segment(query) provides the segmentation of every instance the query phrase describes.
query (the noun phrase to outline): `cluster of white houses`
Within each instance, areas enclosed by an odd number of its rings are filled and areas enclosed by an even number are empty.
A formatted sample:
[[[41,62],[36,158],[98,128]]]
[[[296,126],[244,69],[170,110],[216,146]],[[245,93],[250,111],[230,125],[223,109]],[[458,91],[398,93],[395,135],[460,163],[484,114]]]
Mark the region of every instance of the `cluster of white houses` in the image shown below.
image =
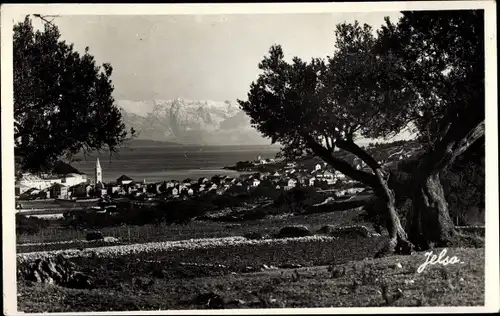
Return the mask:
[[[103,183],[102,178],[102,169],[98,158],[95,168],[95,176],[94,183],[84,174],[78,172],[48,176],[37,176],[26,173],[16,183],[16,196],[31,196],[35,195],[41,198],[55,198],[62,199],[96,197],[101,197],[106,195],[119,196],[140,196],[148,198],[154,198],[160,195],[170,197],[186,197],[211,192],[222,194],[226,192],[239,194],[264,184],[279,190],[288,190],[297,186],[316,186],[320,181],[329,186],[335,184],[338,179],[344,179],[344,175],[338,172],[333,172],[324,169],[326,165],[318,164],[311,170],[298,167],[296,163],[288,163],[284,169],[271,173],[256,173],[244,175],[237,178],[226,176],[215,176],[209,179],[205,177],[195,180],[187,179],[183,181],[166,181],[158,183],[146,183],[146,180],[137,182],[124,174],[113,183]]]

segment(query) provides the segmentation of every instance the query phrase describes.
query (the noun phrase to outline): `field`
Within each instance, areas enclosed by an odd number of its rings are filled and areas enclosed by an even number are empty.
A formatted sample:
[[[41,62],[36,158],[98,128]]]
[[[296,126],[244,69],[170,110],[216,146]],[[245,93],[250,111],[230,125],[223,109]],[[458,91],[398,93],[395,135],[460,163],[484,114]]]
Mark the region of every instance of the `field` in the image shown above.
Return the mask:
[[[423,306],[482,305],[484,298],[484,248],[448,248],[448,256],[456,256],[465,263],[445,266],[430,266],[422,273],[417,273],[417,268],[426,261],[423,252],[408,256],[396,256],[380,259],[371,259],[384,243],[384,236],[364,238],[316,236],[297,238],[254,240],[238,237],[250,232],[275,233],[283,226],[300,224],[308,226],[313,233],[326,224],[347,225],[369,223],[357,223],[359,211],[343,211],[320,214],[275,217],[233,224],[199,221],[183,225],[150,225],[102,229],[106,236],[112,235],[121,239],[115,244],[81,242],[83,232],[78,236],[70,236],[70,230],[60,230],[60,235],[46,233],[57,228],[45,228],[43,239],[34,244],[21,246],[18,241],[18,269],[29,258],[39,256],[38,251],[62,251],[82,271],[93,279],[93,288],[78,289],[18,280],[18,309],[27,312],[45,312],[144,310],[173,309],[309,307],[388,306]],[[387,284],[389,293],[400,289],[405,295],[393,302],[384,300],[382,284]],[[128,235],[129,227],[134,233]]]
[[[395,256],[382,259],[370,259],[335,263],[335,270],[326,265],[333,251],[322,252],[324,262],[309,262],[320,265],[290,269],[274,268],[256,272],[244,272],[236,268],[245,264],[246,259],[256,263],[264,258],[268,265],[273,265],[270,249],[253,249],[243,248],[238,250],[213,252],[194,252],[174,255],[187,260],[212,262],[213,266],[174,264],[168,262],[172,257],[155,258],[163,268],[163,273],[156,273],[144,265],[145,258],[124,257],[116,260],[86,260],[80,264],[87,269],[94,269],[94,275],[99,278],[100,284],[97,288],[81,290],[27,282],[18,282],[18,298],[19,310],[26,312],[110,311],[129,310],[232,308],[326,307],[427,306],[479,306],[484,304],[484,249],[449,249],[447,254],[459,257],[465,263],[447,266],[430,266],[420,274],[415,271],[425,260],[422,252],[409,256]],[[310,244],[305,247],[292,247],[278,251],[300,261],[307,257],[308,253],[317,256]],[[389,294],[401,289],[403,296],[393,302],[384,298],[382,284],[386,284]],[[314,249],[329,249],[329,245],[319,244]],[[334,271],[345,268],[345,275],[336,275]],[[217,262],[225,262],[224,266],[217,268]],[[257,260],[251,259],[254,254],[258,256]],[[243,255],[236,260],[237,254]],[[215,263],[211,258],[218,258]]]
[[[340,211],[321,214],[273,217],[260,220],[246,221],[242,223],[229,223],[206,221],[194,221],[184,225],[173,224],[169,225],[165,224],[154,225],[106,227],[99,230],[105,235],[118,238],[123,244],[175,240],[236,236],[242,236],[247,233],[256,232],[265,234],[277,232],[283,226],[304,224],[308,226],[312,232],[327,224],[350,225],[357,223],[363,225],[371,226],[371,223],[360,223],[357,218],[362,211]],[[78,241],[85,240],[86,232],[82,230],[66,229],[58,227],[48,227],[32,235],[17,235],[17,252],[25,252],[60,249],[71,247],[85,247],[89,246]],[[67,241],[75,241],[69,245]],[[59,245],[58,242],[65,242]]]

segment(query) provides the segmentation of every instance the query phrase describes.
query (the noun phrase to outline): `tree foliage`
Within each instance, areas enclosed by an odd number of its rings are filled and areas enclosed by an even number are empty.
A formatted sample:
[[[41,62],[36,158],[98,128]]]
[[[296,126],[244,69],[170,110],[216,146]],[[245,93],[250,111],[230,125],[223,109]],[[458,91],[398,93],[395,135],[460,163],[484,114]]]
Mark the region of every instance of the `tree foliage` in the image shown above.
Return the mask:
[[[378,47],[383,54],[390,52],[401,61],[399,70],[412,85],[419,96],[424,102],[420,102],[419,106],[411,109],[411,116],[420,133],[433,141],[446,132],[447,126],[450,122],[459,122],[461,126],[460,130],[453,131],[461,136],[484,119],[484,12],[480,10],[462,10],[458,11],[426,11],[404,12],[402,19],[394,26],[388,19],[379,32],[379,39]]]
[[[286,61],[281,46],[274,44],[258,66],[262,74],[251,84],[247,101],[238,100],[241,107],[251,118],[252,125],[264,135],[281,144],[283,156],[294,159],[306,153],[316,155],[347,176],[373,188],[378,198],[377,204],[385,209],[385,221],[390,232],[392,248],[396,240],[404,246],[405,234],[396,215],[394,191],[390,184],[404,188],[408,195],[401,200],[412,199],[415,210],[408,221],[412,239],[425,239],[417,242],[425,246],[426,241],[440,241],[448,238],[453,227],[449,215],[439,175],[454,163],[470,146],[484,135],[484,23],[482,11],[426,11],[402,12],[403,16],[395,25],[388,19],[379,31],[374,32],[370,26],[357,23],[336,25],[335,54],[325,59],[314,58],[308,63],[295,56],[290,63]],[[397,181],[390,181],[391,177],[376,159],[354,142],[357,137],[384,138],[395,134],[412,125],[429,141],[418,161],[408,165],[409,179],[402,185]],[[336,147],[347,151],[363,160],[372,172],[357,169],[335,152]],[[423,227],[432,232],[421,231]]]
[[[25,170],[38,171],[45,169],[62,156],[70,157],[83,149],[86,152],[105,149],[115,152],[121,143],[135,134],[134,130],[127,131],[122,119],[121,112],[115,104],[112,94],[114,89],[111,79],[113,68],[108,62],[98,67],[87,46],[83,55],[74,50],[73,44],[69,44],[60,39],[60,33],[57,27],[51,23],[46,23],[43,31],[34,30],[31,20],[27,15],[24,21],[14,26],[13,50],[14,86],[15,150],[21,168]]]
[[[331,154],[340,141],[352,141],[358,136],[386,136],[399,131],[405,124],[404,112],[393,106],[394,102],[410,107],[413,95],[404,89],[405,81],[398,73],[390,71],[395,68],[390,57],[382,57],[371,51],[376,40],[370,26],[356,24],[342,24],[337,26],[336,35],[336,52],[334,56],[323,59],[315,58],[306,63],[296,56],[290,64],[285,59],[281,46],[273,45],[259,66],[263,73],[251,85],[247,101],[239,101],[241,108],[252,118],[251,122],[262,134],[283,145],[283,151],[290,159],[311,151],[308,141],[313,140],[323,145]]]

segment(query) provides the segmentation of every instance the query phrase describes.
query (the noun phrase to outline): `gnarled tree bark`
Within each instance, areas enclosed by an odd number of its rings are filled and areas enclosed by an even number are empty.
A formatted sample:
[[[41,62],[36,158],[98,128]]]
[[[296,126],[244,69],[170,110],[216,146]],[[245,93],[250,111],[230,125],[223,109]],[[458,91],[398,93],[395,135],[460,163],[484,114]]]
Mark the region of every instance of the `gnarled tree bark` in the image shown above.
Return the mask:
[[[424,250],[429,249],[431,242],[437,246],[447,246],[455,235],[454,223],[449,214],[448,207],[440,177],[441,172],[453,164],[457,157],[470,147],[473,143],[484,135],[484,120],[478,124],[478,125],[457,141],[454,136],[460,127],[455,125],[448,129],[448,133],[437,142],[434,147],[423,155],[421,161],[413,174],[413,196],[411,197],[413,201],[413,208],[407,216],[407,230],[410,241],[420,250]]]
[[[375,189],[378,198],[376,201],[374,206],[377,212],[382,215],[389,234],[389,240],[386,246],[377,253],[376,258],[394,253],[399,254],[411,254],[413,247],[412,243],[408,239],[408,237],[404,229],[401,224],[396,208],[394,191],[389,188],[387,179],[381,169],[374,170],[379,181],[379,185],[377,189]]]
[[[430,244],[432,243],[439,247],[447,246],[454,234],[454,224],[449,214],[447,201],[446,201],[439,173],[430,175],[415,185],[413,200],[413,209],[407,217],[407,230],[410,239],[418,250],[426,250],[430,248]]]

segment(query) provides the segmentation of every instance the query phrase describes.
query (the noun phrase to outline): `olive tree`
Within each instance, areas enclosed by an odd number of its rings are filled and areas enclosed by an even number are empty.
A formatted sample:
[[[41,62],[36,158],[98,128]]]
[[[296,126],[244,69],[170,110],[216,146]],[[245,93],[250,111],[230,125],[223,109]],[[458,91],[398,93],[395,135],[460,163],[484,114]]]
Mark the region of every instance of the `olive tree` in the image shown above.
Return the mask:
[[[461,10],[459,11],[427,11],[405,12],[396,25],[392,24],[388,19],[379,32],[379,39],[376,49],[381,54],[391,54],[399,60],[399,72],[404,76],[422,101],[407,110],[408,119],[414,123],[422,139],[427,140],[426,150],[410,170],[413,206],[407,220],[407,231],[413,243],[424,250],[432,242],[445,245],[455,234],[453,222],[449,215],[448,204],[446,200],[441,182],[441,175],[473,144],[480,139],[484,139],[485,89],[484,73],[485,69],[484,52],[484,14],[482,10]]]
[[[357,137],[389,136],[404,128],[407,121],[405,112],[393,105],[409,106],[418,101],[411,89],[407,89],[406,80],[395,70],[399,69],[390,55],[382,56],[374,52],[373,48],[377,40],[371,26],[356,24],[339,24],[336,29],[336,53],[325,60],[315,58],[307,63],[296,57],[290,63],[285,60],[282,48],[278,45],[273,45],[258,67],[263,71],[256,81],[251,84],[248,101],[239,100],[240,107],[251,117],[251,123],[264,135],[281,144],[283,154],[289,158],[294,158],[313,153],[342,173],[373,188],[378,198],[377,202],[383,212],[390,238],[388,250],[402,252],[410,249],[406,234],[396,213],[394,195],[387,183],[389,173],[384,171],[380,163],[354,142]],[[365,162],[372,172],[359,170],[337,155],[337,148],[350,152]]]
[[[115,104],[112,94],[114,89],[110,78],[113,70],[112,66],[106,63],[99,67],[87,47],[83,56],[73,49],[73,45],[61,40],[57,26],[51,23],[45,23],[43,31],[35,30],[28,15],[24,21],[14,26],[13,49],[15,141],[15,155],[20,169],[36,172],[49,168],[60,157],[70,157],[83,149],[86,152],[105,149],[115,152],[119,145],[134,135],[134,130],[127,131],[119,109]]]
[[[429,248],[429,243],[446,244],[454,234],[453,224],[450,218],[439,177],[469,146],[484,135],[484,83],[483,20],[481,11],[404,12],[396,26],[387,19],[385,25],[375,34],[370,26],[357,23],[337,25],[334,56],[324,59],[315,58],[307,63],[296,57],[290,62],[285,61],[282,48],[275,44],[259,65],[262,72],[250,88],[247,101],[239,100],[240,107],[251,117],[252,124],[264,135],[281,144],[283,155],[293,158],[313,153],[347,176],[372,188],[376,195],[375,208],[380,212],[389,232],[390,240],[384,252],[410,252],[412,244],[421,249]],[[412,164],[409,177],[395,177],[366,151],[355,143],[356,137],[387,138],[400,132],[410,125],[415,126],[421,135],[428,139],[424,153]],[[407,229],[403,229],[396,210],[396,196],[400,193],[413,200],[413,207],[407,219]],[[366,163],[371,171],[358,170],[337,155],[337,149],[348,151]]]

